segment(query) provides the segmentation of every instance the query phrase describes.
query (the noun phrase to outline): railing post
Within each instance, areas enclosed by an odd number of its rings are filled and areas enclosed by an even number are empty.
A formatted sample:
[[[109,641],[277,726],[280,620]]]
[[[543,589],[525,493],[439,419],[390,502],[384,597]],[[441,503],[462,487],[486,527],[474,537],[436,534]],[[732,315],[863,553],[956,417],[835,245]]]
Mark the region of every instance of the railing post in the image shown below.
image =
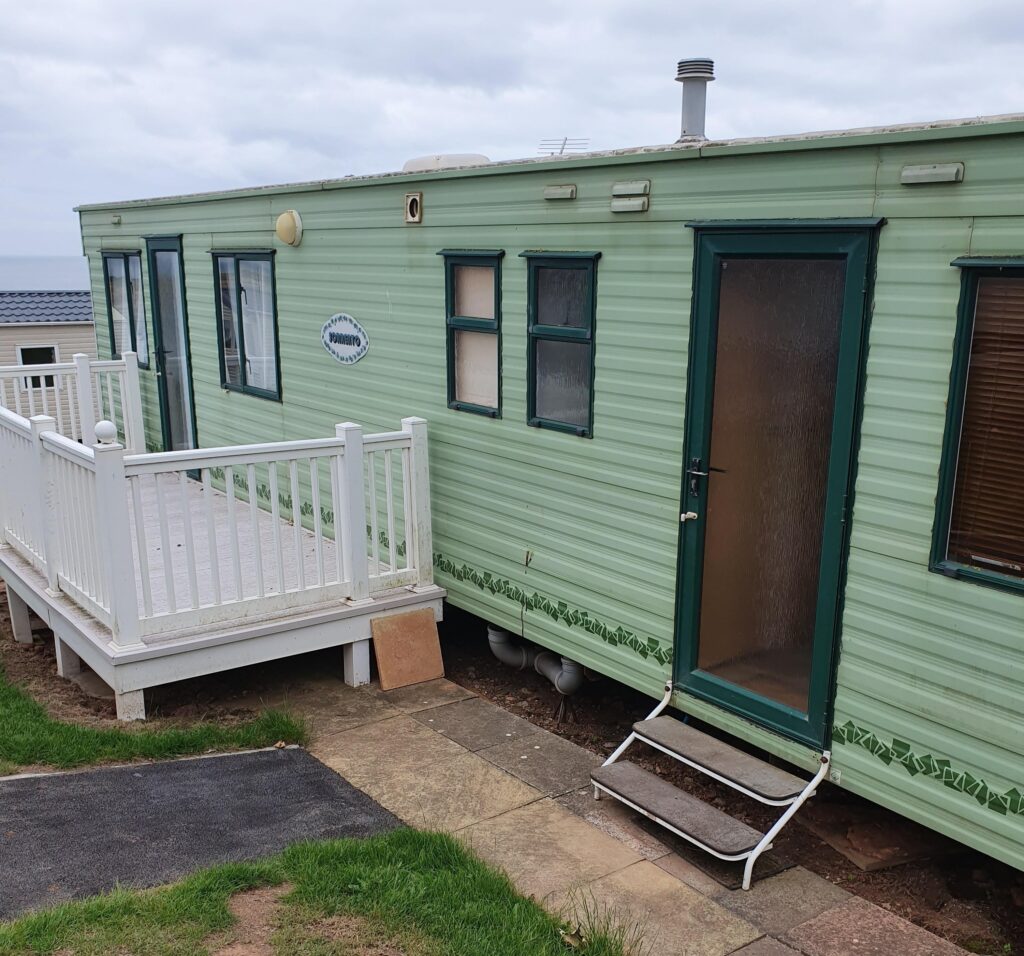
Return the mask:
[[[341,521],[336,517],[335,531],[336,539],[339,524],[343,531],[346,565],[350,573],[352,593],[350,603],[363,603],[369,600],[369,573],[366,542],[366,508],[365,504],[363,439],[361,427],[350,422],[336,425],[336,436],[344,441],[344,451],[341,461],[342,496],[344,513]]]
[[[110,606],[111,632],[113,643],[120,646],[140,644],[138,602],[128,506],[128,487],[124,467],[125,448],[116,442],[116,426],[107,421],[100,421],[94,428],[99,442],[93,446],[95,457],[96,531],[98,539],[98,548],[107,578]]]
[[[89,356],[83,353],[77,353],[72,357],[75,365],[75,376],[76,398],[78,409],[78,417],[81,434],[80,438],[83,444],[91,446],[96,445],[96,435],[95,431],[96,415],[91,368]]]
[[[127,450],[134,454],[145,453],[145,439],[143,413],[137,355],[134,351],[123,352],[124,372],[121,399],[123,421]]]
[[[42,441],[42,435],[46,432],[56,432],[56,420],[50,416],[33,416],[30,421],[33,450],[33,475],[28,478],[28,499],[34,512],[33,529],[42,563],[41,571],[47,576],[47,588],[54,594],[58,590],[57,579],[58,560],[57,555],[57,524],[55,492],[51,469],[47,463],[48,456]]]
[[[411,434],[410,449],[412,490],[411,495],[414,518],[414,540],[417,575],[417,589],[433,586],[433,565],[428,447],[427,420],[418,417],[402,418],[403,430]]]

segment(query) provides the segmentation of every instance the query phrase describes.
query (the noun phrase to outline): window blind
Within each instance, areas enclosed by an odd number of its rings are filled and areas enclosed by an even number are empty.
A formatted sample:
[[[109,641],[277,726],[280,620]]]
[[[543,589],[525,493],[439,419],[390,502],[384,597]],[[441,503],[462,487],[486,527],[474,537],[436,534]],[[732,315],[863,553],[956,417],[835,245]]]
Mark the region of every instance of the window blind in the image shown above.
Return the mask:
[[[948,540],[948,559],[959,563],[1024,578],[1024,278],[983,277],[978,280],[976,303]]]

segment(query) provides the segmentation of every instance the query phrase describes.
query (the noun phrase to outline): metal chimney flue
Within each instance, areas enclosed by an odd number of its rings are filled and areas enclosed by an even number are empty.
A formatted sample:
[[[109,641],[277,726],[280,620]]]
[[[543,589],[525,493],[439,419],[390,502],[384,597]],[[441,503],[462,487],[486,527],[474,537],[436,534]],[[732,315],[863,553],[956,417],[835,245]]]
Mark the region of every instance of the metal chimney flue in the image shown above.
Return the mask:
[[[705,128],[707,83],[715,79],[713,59],[692,58],[678,61],[676,80],[683,85],[681,135],[678,141],[683,142],[702,140],[706,139]]]

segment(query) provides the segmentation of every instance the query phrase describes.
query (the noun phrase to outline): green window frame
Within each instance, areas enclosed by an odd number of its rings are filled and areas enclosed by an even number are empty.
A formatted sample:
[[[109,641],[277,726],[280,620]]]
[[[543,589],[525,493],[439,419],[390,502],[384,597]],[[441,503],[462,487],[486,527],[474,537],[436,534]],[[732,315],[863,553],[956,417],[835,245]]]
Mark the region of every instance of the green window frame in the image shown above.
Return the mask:
[[[963,436],[964,418],[972,354],[974,349],[976,309],[980,284],[987,278],[1015,279],[1024,283],[1024,258],[960,257],[950,264],[961,269],[961,291],[958,309],[939,478],[930,565],[931,571],[951,577],[1024,594],[1024,575],[1018,576],[956,560],[950,557],[950,536],[956,502],[957,473]]]
[[[112,359],[120,359],[125,348],[118,349],[115,330],[114,305],[111,293],[111,264],[115,261],[119,262],[124,290],[123,300],[127,306],[127,313],[125,317],[131,350],[135,352],[138,366],[145,369],[150,368],[149,339],[146,321],[141,250],[119,251],[102,251],[104,289],[107,311],[110,351]],[[137,282],[137,289],[132,286]]]
[[[275,254],[273,250],[231,251],[216,250],[212,252],[219,362],[222,389],[281,402],[281,372],[276,284]],[[268,263],[268,287],[261,292],[263,299],[261,312],[270,316],[270,328],[263,333],[262,351],[246,344],[246,311],[253,307],[243,275],[247,263]],[[261,301],[254,290],[253,301]],[[267,370],[270,360],[274,366]]]
[[[445,249],[437,253],[444,258],[445,273],[446,327],[447,385],[447,405],[451,409],[497,418],[501,417],[502,374],[501,295],[501,265],[505,250],[463,250]],[[491,405],[460,400],[459,395],[457,348],[460,333],[487,334],[495,336],[496,362],[495,403]],[[457,314],[458,299],[456,286],[458,267],[493,269],[493,319]]]
[[[527,297],[528,343],[527,366],[528,375],[527,418],[529,426],[560,431],[587,438],[593,438],[593,418],[596,344],[595,339],[597,280],[597,265],[601,252],[572,252],[526,251],[519,254],[526,259],[528,268]],[[539,352],[548,347],[547,343],[572,349],[587,348],[590,352],[584,364],[589,368],[586,407],[585,421],[573,421],[544,414],[544,400],[538,400],[538,367],[541,363]],[[542,270],[571,270],[581,272],[584,278],[584,297],[578,324],[553,325],[542,323]]]

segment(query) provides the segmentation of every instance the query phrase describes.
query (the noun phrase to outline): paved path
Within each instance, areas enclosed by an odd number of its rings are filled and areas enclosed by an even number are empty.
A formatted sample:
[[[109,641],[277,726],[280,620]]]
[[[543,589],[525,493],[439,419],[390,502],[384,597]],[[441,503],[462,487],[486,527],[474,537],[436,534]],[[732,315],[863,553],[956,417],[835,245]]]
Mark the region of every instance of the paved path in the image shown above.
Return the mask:
[[[581,897],[615,913],[621,922],[641,925],[651,952],[661,956],[896,956],[963,956],[965,951],[805,870],[795,866],[760,879],[750,892],[728,890],[674,852],[672,847],[640,826],[634,814],[614,800],[593,801],[588,783],[590,770],[600,758],[443,680],[390,692],[348,688],[332,676],[281,690],[268,703],[286,703],[307,717],[313,734],[312,753],[411,825],[452,831],[483,858],[507,871],[519,889],[555,911],[567,911]]]
[[[251,859],[272,854],[299,840],[366,836],[399,826],[396,818],[301,749],[290,748],[0,781],[0,918],[8,918],[21,911],[110,890],[115,884],[142,887],[170,882],[193,870],[221,862]]]

